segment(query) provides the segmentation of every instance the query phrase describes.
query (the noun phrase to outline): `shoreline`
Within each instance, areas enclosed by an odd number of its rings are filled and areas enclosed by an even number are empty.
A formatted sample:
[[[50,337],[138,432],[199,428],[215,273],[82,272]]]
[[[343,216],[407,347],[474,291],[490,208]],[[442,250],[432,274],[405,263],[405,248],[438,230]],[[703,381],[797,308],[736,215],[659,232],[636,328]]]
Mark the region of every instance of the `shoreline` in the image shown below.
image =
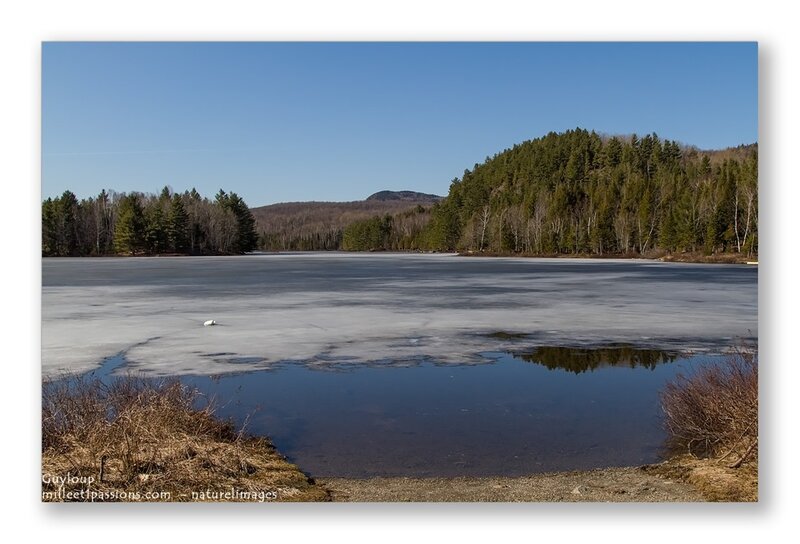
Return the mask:
[[[758,265],[758,256],[749,256],[730,253],[713,255],[706,255],[700,252],[685,254],[669,254],[658,256],[646,256],[635,254],[609,254],[605,255],[585,254],[537,254],[460,251],[448,252],[440,251],[365,251],[326,250],[298,251],[293,250],[279,251],[256,250],[252,252],[241,254],[199,254],[175,253],[126,255],[128,254],[117,254],[73,256],[49,256],[41,258],[65,259],[70,258],[86,258],[90,259],[107,258],[133,259],[140,258],[227,257],[238,257],[250,255],[325,254],[365,254],[410,255],[449,255],[465,257],[530,259],[572,259],[606,261],[645,261],[671,263],[704,264],[721,264]]]
[[[684,453],[655,464],[529,474],[524,476],[448,477],[375,477],[364,479],[311,476],[281,453],[267,436],[250,434],[214,413],[213,406],[195,407],[198,392],[173,379],[167,382],[127,377],[105,386],[99,378],[77,377],[68,382],[52,382],[43,384],[42,502],[184,502],[299,502],[750,502],[758,501],[758,460],[730,465],[725,457],[700,459]],[[123,415],[108,421],[109,410]]]
[[[657,256],[646,256],[635,254],[611,254],[605,255],[583,254],[531,254],[509,253],[479,252],[468,251],[456,253],[460,257],[488,257],[534,259],[563,259],[567,260],[574,259],[604,261],[618,260],[627,261],[645,261],[671,263],[704,264],[725,264],[758,265],[758,257],[734,254],[705,255],[699,252],[687,254],[668,254]]]
[[[587,470],[554,472],[512,477],[495,476],[487,477],[378,477],[362,479],[327,477],[314,478],[316,482],[328,491],[333,502],[671,502],[758,502],[757,467],[751,465],[742,469],[731,469],[711,459],[699,459],[686,455],[678,455],[660,463],[640,466],[602,468]]]

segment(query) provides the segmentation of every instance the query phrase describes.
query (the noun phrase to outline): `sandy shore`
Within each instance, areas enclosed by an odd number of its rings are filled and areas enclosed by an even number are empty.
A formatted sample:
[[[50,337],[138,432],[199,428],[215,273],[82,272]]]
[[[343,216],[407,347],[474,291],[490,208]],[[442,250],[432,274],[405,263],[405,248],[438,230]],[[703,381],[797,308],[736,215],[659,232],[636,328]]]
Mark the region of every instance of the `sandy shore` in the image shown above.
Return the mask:
[[[626,467],[559,473],[541,474],[522,477],[452,478],[378,478],[358,480],[354,479],[317,479],[318,483],[330,490],[333,501],[356,502],[552,502],[689,502],[705,501],[704,497],[691,485],[655,474],[643,467]]]
[[[318,478],[317,483],[329,490],[333,501],[346,502],[694,502],[717,501],[757,501],[757,477],[754,467],[742,470],[730,470],[708,461],[679,457],[660,464],[637,467],[610,468],[585,471],[540,474],[522,477],[452,478],[382,478],[362,479]]]

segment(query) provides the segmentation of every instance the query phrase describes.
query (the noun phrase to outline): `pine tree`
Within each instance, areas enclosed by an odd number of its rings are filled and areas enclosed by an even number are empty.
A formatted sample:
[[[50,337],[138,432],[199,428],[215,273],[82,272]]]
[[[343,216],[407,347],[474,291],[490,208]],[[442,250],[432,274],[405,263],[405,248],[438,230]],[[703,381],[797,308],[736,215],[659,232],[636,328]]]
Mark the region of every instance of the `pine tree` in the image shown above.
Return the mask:
[[[172,251],[181,253],[186,251],[188,247],[188,228],[189,218],[182,201],[179,195],[176,194],[172,196],[169,216],[167,223],[168,242],[169,246]]]
[[[94,254],[101,255],[107,253],[110,245],[113,243],[113,233],[112,214],[110,201],[108,193],[103,188],[94,202],[93,210],[95,229],[95,241]]]
[[[236,218],[237,230],[236,250],[240,253],[252,251],[257,248],[258,238],[255,228],[255,219],[244,201],[235,193],[228,194],[221,189],[215,197],[218,205],[225,209],[230,210]]]
[[[231,208],[237,220],[237,243],[239,252],[243,253],[252,251],[257,248],[258,237],[255,227],[255,219],[245,202],[235,193],[230,193]]]
[[[52,256],[58,254],[58,230],[56,204],[51,198],[49,198],[42,203],[42,256]]]
[[[144,246],[145,220],[143,211],[138,194],[134,193],[125,197],[120,201],[119,208],[119,214],[115,232],[114,244],[117,252],[126,253],[133,255],[142,250]]]
[[[57,201],[56,210],[56,220],[58,231],[57,254],[63,256],[72,256],[77,254],[78,242],[77,222],[78,206],[77,197],[67,189]]]
[[[146,248],[149,253],[156,254],[164,252],[167,248],[168,238],[166,221],[161,207],[160,202],[155,202],[149,209],[145,221],[145,242]]]

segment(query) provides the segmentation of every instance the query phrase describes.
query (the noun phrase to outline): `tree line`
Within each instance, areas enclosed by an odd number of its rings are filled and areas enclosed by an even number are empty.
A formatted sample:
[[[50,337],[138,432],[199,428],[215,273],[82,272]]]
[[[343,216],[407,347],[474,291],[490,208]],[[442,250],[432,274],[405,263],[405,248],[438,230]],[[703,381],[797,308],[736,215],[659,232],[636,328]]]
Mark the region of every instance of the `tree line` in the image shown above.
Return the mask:
[[[758,165],[757,144],[719,151],[702,151],[651,135],[607,138],[580,128],[527,141],[495,155],[452,181],[447,198],[433,207],[430,222],[417,237],[421,248],[433,250],[461,250],[542,254],[649,254],[655,252],[735,252],[752,256],[758,253]]]
[[[253,216],[243,199],[236,194],[219,190],[213,201],[201,196],[195,189],[181,193],[175,193],[167,186],[158,195],[136,192],[124,193],[102,190],[97,196],[79,200],[69,189],[59,197],[46,199],[42,204],[42,256],[73,256],[185,254],[239,254],[256,249],[258,240]]]
[[[42,202],[42,252],[44,256],[131,254],[235,254],[259,249],[286,250],[412,251],[416,250],[521,253],[534,255],[585,254],[602,255],[676,253],[684,252],[758,254],[758,144],[716,151],[703,151],[652,135],[609,138],[580,128],[529,140],[492,156],[452,181],[446,198],[436,203],[370,200],[346,203],[282,203],[250,210],[240,196],[221,190],[211,201],[193,190],[178,194],[166,187],[158,194],[101,192],[97,197],[79,200],[70,191]]]

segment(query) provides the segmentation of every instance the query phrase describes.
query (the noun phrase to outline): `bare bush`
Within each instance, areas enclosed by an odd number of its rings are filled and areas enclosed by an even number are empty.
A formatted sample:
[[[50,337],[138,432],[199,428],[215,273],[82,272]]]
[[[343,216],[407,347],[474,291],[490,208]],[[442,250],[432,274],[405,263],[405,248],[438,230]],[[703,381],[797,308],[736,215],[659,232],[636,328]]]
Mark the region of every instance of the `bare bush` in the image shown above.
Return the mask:
[[[720,363],[704,366],[688,375],[678,375],[675,380],[667,384],[661,396],[666,426],[669,433],[669,445],[676,451],[689,453],[695,456],[734,460],[729,467],[737,468],[747,461],[757,459],[758,450],[758,359],[756,350],[741,348]]]

